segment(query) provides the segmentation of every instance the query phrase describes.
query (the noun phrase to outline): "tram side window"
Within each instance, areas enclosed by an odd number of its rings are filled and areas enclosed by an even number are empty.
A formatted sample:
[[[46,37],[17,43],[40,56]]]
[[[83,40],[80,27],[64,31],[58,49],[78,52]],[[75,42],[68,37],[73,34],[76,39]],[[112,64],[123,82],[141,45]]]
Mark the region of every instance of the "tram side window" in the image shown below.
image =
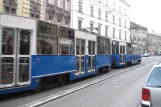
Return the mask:
[[[105,54],[108,54],[109,56],[110,52],[110,42],[108,38],[104,39],[105,40],[104,44],[105,42],[105,46],[104,49],[105,47],[104,51],[105,49]]]
[[[102,37],[98,36],[97,39],[97,54],[104,54],[104,39]]]
[[[116,42],[116,54],[119,54],[119,42]]]
[[[59,38],[60,36],[59,41],[59,53],[63,55],[73,55],[74,53],[74,31],[70,29],[62,27],[60,27],[59,32]]]
[[[107,38],[98,36],[97,39],[97,54],[110,54],[110,40]]]
[[[125,54],[125,46],[123,46],[123,54]]]
[[[132,48],[130,43],[127,43],[127,48],[126,46],[127,54],[132,54],[133,52],[132,53]]]
[[[131,54],[134,54],[134,47],[132,47],[131,50]]]
[[[138,48],[134,47],[134,54],[138,54],[139,52],[138,53]]]
[[[58,26],[42,22],[39,22],[38,25],[37,41],[37,54],[52,54],[50,55],[54,54],[58,54],[58,45],[57,47],[58,42],[57,27]]]
[[[112,54],[116,54],[116,45],[113,41],[112,46]]]
[[[123,54],[123,46],[120,46],[120,54]]]

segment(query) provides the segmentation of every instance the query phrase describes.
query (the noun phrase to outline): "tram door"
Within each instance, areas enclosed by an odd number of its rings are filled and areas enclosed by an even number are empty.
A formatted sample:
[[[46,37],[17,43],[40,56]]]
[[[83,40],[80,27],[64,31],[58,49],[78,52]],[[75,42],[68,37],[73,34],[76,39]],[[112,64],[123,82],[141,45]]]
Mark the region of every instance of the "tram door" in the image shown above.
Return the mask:
[[[94,41],[90,41],[89,39],[88,44],[88,72],[94,72],[95,70],[95,48],[96,42]]]
[[[76,69],[77,67],[76,75],[80,75],[85,73],[85,48],[86,44],[85,39],[81,39],[77,38],[76,41],[76,55],[77,65]]]
[[[120,63],[123,64],[125,63],[124,59],[125,55],[125,46],[120,45]]]
[[[0,57],[1,61],[0,66],[1,71],[0,74],[0,88],[12,87],[13,86],[26,85],[30,83],[30,37],[31,33],[30,30],[17,29],[13,28],[2,28],[1,44]]]

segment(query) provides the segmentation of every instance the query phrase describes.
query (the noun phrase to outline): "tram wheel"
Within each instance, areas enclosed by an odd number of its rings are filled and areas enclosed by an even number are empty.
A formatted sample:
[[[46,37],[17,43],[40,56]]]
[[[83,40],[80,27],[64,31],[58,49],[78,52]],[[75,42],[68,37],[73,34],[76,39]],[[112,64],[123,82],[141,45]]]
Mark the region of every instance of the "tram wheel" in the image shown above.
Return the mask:
[[[58,79],[58,84],[61,86],[65,84],[66,82],[66,76],[64,75],[60,75],[56,78]]]
[[[39,81],[37,89],[36,88],[35,92],[41,92],[43,89],[43,83],[41,78],[40,81]]]

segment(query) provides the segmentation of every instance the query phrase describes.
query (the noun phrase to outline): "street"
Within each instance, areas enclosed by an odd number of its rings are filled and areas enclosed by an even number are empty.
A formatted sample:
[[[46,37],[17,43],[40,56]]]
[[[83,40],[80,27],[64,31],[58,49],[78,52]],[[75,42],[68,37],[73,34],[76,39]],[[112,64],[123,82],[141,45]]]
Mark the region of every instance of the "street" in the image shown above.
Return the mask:
[[[141,89],[143,85],[145,79],[150,70],[155,63],[159,60],[161,61],[161,57],[148,57],[142,59],[142,63],[137,65],[125,68],[115,69],[106,74],[97,76],[83,80],[76,82],[60,87],[55,88],[39,93],[33,94],[26,96],[18,98],[10,99],[5,101],[5,100],[0,101],[0,107],[13,107],[22,106],[30,103],[57,93],[59,93],[72,88],[82,85],[86,83],[89,83],[95,80],[100,79],[106,77],[104,76],[109,77],[113,76],[112,78],[109,78],[101,82],[99,82],[95,84],[83,89],[70,94],[47,103],[41,106],[44,107],[53,107],[51,106],[58,107],[109,107],[138,107],[140,103],[141,93]],[[120,75],[112,76],[116,74]],[[126,71],[128,72],[123,72]]]
[[[102,82],[93,86],[70,95],[54,101],[50,103],[44,105],[41,107],[49,107],[53,106],[58,107],[119,107],[136,107],[139,105],[141,96],[141,89],[143,85],[145,79],[149,71],[154,64],[155,63],[152,63],[136,69],[130,72],[128,72],[122,75],[117,76],[108,80]]]

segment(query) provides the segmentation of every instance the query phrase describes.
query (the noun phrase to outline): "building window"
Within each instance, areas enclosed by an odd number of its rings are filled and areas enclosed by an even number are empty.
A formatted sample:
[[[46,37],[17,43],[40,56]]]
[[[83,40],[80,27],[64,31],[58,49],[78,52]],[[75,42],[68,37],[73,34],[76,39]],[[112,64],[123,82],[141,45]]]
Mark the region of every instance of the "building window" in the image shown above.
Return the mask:
[[[101,24],[98,24],[98,34],[102,35],[101,34]]]
[[[78,20],[78,29],[80,30],[82,27],[82,20]]]
[[[99,3],[103,3],[101,2],[103,1],[99,0]]]
[[[40,19],[40,16],[38,15],[32,14],[31,12],[30,17]]]
[[[79,1],[79,12],[83,13],[82,12],[82,3],[83,2]]]
[[[115,38],[115,28],[113,28],[113,38]]]
[[[125,16],[126,14],[126,8],[125,10]]]
[[[127,40],[127,32],[125,30],[125,40]]]
[[[16,14],[16,9],[11,9],[11,14]]]
[[[113,1],[113,10],[115,10],[115,3]]]
[[[121,6],[119,6],[119,11],[121,14]]]
[[[108,12],[105,12],[105,21],[109,22],[108,21]]]
[[[16,9],[13,9],[15,8],[5,6],[5,13],[16,14]]]
[[[115,15],[113,15],[113,24],[115,24]]]
[[[69,7],[69,0],[66,0],[66,8],[65,6],[66,10],[70,10]]]
[[[108,6],[108,0],[106,0],[106,6]]]
[[[63,0],[58,0],[58,7],[62,8],[63,6]]]
[[[54,5],[55,3],[54,4],[55,0],[48,0],[48,3]]]
[[[90,31],[93,32],[93,23],[91,21],[90,26]]]
[[[60,18],[59,20],[58,18],[58,24],[62,23],[61,22]]]
[[[5,13],[10,13],[10,8],[9,7],[5,7]]]
[[[105,27],[105,36],[108,37],[108,28],[110,27],[106,26]]]
[[[101,19],[101,9],[99,9],[98,12],[98,18]]]
[[[91,6],[90,9],[90,14],[93,18],[93,6]]]
[[[34,14],[30,14],[30,17],[34,18]]]
[[[126,27],[126,19],[125,21],[125,29]]]
[[[121,39],[121,30],[119,30],[119,39]]]
[[[121,18],[119,18],[119,26],[121,26]]]
[[[40,0],[30,0],[38,3],[39,3]],[[53,0],[48,0],[51,1]]]
[[[35,18],[40,19],[39,15],[35,15]]]

